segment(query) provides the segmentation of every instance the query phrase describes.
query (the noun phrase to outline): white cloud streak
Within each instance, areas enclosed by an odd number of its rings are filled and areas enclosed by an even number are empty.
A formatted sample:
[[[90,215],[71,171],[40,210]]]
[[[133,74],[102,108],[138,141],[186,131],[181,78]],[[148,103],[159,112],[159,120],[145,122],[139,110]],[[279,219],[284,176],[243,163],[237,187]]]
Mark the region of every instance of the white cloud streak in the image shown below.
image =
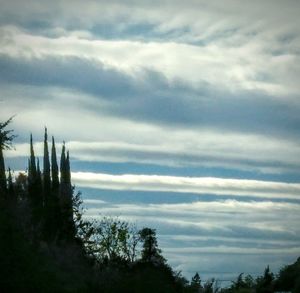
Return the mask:
[[[200,177],[196,178],[188,177],[164,176],[156,175],[134,175],[130,174],[120,175],[114,175],[98,173],[82,172],[72,172],[72,178],[75,184],[80,187],[87,187],[103,189],[122,190],[137,190],[150,191],[173,192],[188,193],[225,195],[238,196],[251,196],[265,198],[300,199],[300,184],[261,181],[253,180],[226,179],[218,178]]]
[[[107,66],[115,68],[128,74],[142,82],[142,69],[145,68],[163,73],[171,83],[180,79],[197,89],[204,81],[210,84],[216,84],[219,89],[226,88],[231,91],[248,90],[261,90],[278,97],[298,94],[299,90],[298,84],[294,78],[287,79],[285,75],[292,69],[293,73],[299,73],[300,69],[297,65],[299,56],[290,52],[282,45],[277,44],[278,50],[288,51],[278,56],[272,56],[267,50],[271,44],[266,47],[262,38],[253,40],[253,42],[246,41],[238,46],[232,46],[225,43],[213,44],[207,44],[203,46],[171,41],[149,41],[92,39],[83,39],[73,35],[68,35],[55,38],[33,35],[13,27],[2,27],[0,33],[6,41],[2,44],[0,52],[9,56],[29,58],[51,55],[60,56],[78,56],[102,62]],[[268,41],[276,42],[273,39]]]

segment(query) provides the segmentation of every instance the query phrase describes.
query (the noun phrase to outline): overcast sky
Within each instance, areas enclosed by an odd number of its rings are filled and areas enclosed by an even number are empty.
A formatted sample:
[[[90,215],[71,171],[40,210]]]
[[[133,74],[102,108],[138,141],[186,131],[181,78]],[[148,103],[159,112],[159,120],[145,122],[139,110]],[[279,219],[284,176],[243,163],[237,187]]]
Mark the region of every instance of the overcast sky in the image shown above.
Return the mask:
[[[8,163],[16,170],[25,170],[29,133],[33,133],[37,155],[42,155],[41,141],[45,124],[60,145],[64,139],[71,154],[74,184],[83,192],[88,216],[112,215],[157,229],[160,245],[173,268],[189,277],[197,270],[204,279],[213,276],[222,279],[230,279],[240,272],[261,274],[268,263],[275,272],[283,265],[294,261],[300,254],[300,49],[300,1],[294,0],[160,1],[4,1],[0,0],[0,116],[3,121],[16,114],[12,126],[18,136],[15,142],[16,150],[6,153]]]

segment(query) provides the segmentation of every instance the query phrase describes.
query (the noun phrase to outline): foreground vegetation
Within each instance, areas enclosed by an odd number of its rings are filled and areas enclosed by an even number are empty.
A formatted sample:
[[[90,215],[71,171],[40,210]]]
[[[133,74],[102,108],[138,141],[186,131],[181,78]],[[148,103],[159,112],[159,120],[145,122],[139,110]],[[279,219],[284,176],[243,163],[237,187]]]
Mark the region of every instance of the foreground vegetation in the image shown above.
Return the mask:
[[[71,176],[69,155],[64,144],[58,165],[55,142],[52,136],[51,152],[49,151],[47,129],[45,129],[44,144],[43,171],[41,171],[39,161],[35,156],[32,137],[30,139],[30,154],[27,174],[21,173],[13,179],[10,169],[5,169],[3,150],[10,148],[14,137],[11,130],[6,130],[11,120],[0,124],[0,292],[201,292],[206,293],[217,292],[274,292],[275,290],[300,292],[300,259],[294,264],[283,268],[276,278],[267,267],[263,276],[256,279],[240,274],[230,288],[222,289],[216,287],[213,279],[203,284],[197,272],[190,282],[169,266],[158,246],[155,229],[146,227],[140,230],[126,222],[111,218],[104,218],[99,221],[88,221],[84,219],[81,204],[80,194],[75,192],[71,182]]]

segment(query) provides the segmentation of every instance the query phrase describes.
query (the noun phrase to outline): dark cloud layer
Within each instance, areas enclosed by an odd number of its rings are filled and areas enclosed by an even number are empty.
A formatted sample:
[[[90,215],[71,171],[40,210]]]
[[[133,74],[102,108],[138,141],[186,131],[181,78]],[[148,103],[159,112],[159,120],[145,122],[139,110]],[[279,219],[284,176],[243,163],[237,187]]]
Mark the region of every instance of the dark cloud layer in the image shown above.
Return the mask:
[[[189,87],[182,82],[174,83],[169,83],[162,74],[147,70],[142,71],[144,78],[143,82],[139,81],[120,71],[105,67],[98,61],[73,57],[56,57],[48,56],[41,58],[24,59],[8,57],[2,54],[0,58],[0,79],[2,83],[22,84],[36,86],[53,86],[72,89],[76,89],[81,92],[92,95],[98,99],[107,101],[106,109],[102,109],[111,114],[122,116],[139,121],[149,121],[160,124],[184,126],[217,128],[227,130],[261,133],[267,135],[294,136],[292,137],[300,139],[300,131],[299,104],[290,105],[281,99],[275,100],[271,97],[261,92],[248,92],[230,93],[217,88],[219,86],[205,83],[197,89]],[[91,108],[96,111],[94,104]]]

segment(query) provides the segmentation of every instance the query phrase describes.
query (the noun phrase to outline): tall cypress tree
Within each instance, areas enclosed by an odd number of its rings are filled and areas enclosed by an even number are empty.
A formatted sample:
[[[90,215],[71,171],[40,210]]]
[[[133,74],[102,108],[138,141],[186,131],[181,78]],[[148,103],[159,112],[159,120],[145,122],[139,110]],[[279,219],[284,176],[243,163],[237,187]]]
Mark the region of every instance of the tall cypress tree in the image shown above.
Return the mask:
[[[52,138],[52,142],[51,159],[51,166],[52,184],[52,188],[53,192],[58,192],[59,186],[59,176],[57,160],[55,142],[53,135]]]
[[[61,157],[60,168],[61,175],[60,194],[61,211],[62,219],[62,223],[61,238],[66,241],[72,241],[75,236],[75,226],[73,218],[73,189],[71,184],[70,161],[69,156],[69,152],[66,153],[65,144],[63,144]]]
[[[30,162],[28,170],[29,180],[30,180],[34,181],[36,178],[36,164],[34,150],[33,146],[33,142],[32,133],[30,136]]]
[[[65,146],[65,142],[63,142],[61,157],[60,164],[60,180],[61,184],[67,183],[66,182],[66,176],[65,171],[66,169],[65,165],[66,167],[66,161]]]
[[[70,166],[69,151],[67,151],[67,154],[65,166],[66,178],[66,182],[69,188],[70,187],[71,189],[71,175]]]
[[[51,184],[51,178],[50,163],[48,145],[48,141],[47,128],[45,128],[44,143],[44,147],[43,170],[43,182],[44,204],[44,238],[45,240],[50,242],[54,240],[55,239],[56,229],[53,219],[55,218],[55,216],[53,212],[54,208],[52,195]]]
[[[35,153],[34,155],[33,141],[32,134],[30,136],[30,157],[28,160],[28,192],[34,206],[34,202],[36,199],[35,185],[37,173],[36,170]]]
[[[44,161],[43,168],[43,179],[45,198],[46,204],[51,191],[51,186],[50,167],[49,153],[48,146],[48,141],[47,128],[45,128],[44,141],[44,156],[43,163]]]
[[[41,175],[39,166],[39,162],[38,158],[36,164],[36,159],[34,151],[32,133],[30,136],[30,157],[28,160],[28,193],[30,201],[32,212],[32,224],[37,237],[40,232],[41,225],[43,221],[43,190],[42,186]]]
[[[42,195],[43,191],[42,180],[42,176],[40,168],[39,159],[38,157],[37,160],[37,168],[36,166],[37,171],[36,180],[37,192],[39,196],[40,200],[40,207],[42,208],[44,204],[44,201]]]

